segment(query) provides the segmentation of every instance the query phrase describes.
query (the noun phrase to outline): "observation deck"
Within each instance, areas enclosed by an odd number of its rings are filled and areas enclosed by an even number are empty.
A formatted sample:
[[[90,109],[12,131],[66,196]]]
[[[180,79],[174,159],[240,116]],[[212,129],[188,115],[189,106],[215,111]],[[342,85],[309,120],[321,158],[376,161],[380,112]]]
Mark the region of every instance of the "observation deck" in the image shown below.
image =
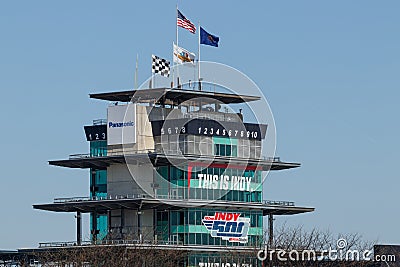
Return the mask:
[[[157,152],[155,149],[151,151],[138,151],[135,153],[127,153],[127,154],[100,156],[93,157],[88,154],[80,154],[70,155],[69,159],[49,161],[50,165],[72,168],[80,168],[105,169],[113,164],[145,164],[151,162],[156,167],[170,165],[170,160],[172,160],[176,163],[181,163],[190,162],[210,164],[230,164],[248,166],[259,166],[263,171],[274,170],[282,170],[300,167],[301,163],[285,162],[281,161],[279,157],[255,159],[250,159],[226,156],[203,156],[186,154],[184,155],[169,154]]]
[[[277,201],[265,200],[261,202],[248,202],[198,199],[184,199],[176,197],[159,195],[155,198],[147,195],[136,195],[121,195],[102,197],[94,197],[90,198],[86,197],[60,198],[56,198],[53,203],[47,204],[36,204],[32,206],[36,209],[58,212],[80,212],[84,213],[95,212],[106,212],[110,210],[124,209],[131,209],[135,210],[142,209],[154,209],[154,208],[166,210],[166,209],[177,210],[184,208],[201,208],[203,207],[219,209],[226,209],[226,208],[238,210],[263,210],[263,216],[270,215],[291,215],[310,212],[314,211],[314,208],[295,206],[295,203],[290,201]]]

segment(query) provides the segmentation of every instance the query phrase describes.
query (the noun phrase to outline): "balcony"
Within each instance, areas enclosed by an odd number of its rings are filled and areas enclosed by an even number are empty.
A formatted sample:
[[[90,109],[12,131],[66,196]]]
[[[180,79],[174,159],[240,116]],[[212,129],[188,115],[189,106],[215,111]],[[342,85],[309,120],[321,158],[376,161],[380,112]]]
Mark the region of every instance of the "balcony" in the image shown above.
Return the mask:
[[[103,197],[82,197],[60,198],[56,198],[53,203],[47,204],[42,204],[32,205],[36,209],[58,212],[81,212],[85,213],[92,212],[100,212],[105,213],[111,210],[117,210],[123,208],[134,210],[143,209],[155,209],[176,210],[184,208],[191,209],[203,208],[206,207],[210,209],[225,209],[228,207],[239,211],[254,210],[262,211],[264,216],[271,214],[278,215],[288,215],[312,212],[315,208],[296,206],[294,202],[288,201],[264,200],[260,202],[250,202],[236,201],[216,200],[194,199],[184,199],[169,195],[153,197],[148,195],[119,195]]]
[[[91,201],[112,200],[145,199],[174,200],[183,200],[183,198],[179,196],[173,195],[158,195],[155,197],[149,195],[143,194],[127,194],[125,195],[113,195],[103,196],[81,197],[57,198],[54,199],[54,203],[67,203],[80,202]],[[295,203],[292,201],[286,201],[268,200],[264,200],[260,202],[265,206],[278,206],[294,207]],[[233,202],[244,203],[241,201],[233,201],[228,202]],[[247,202],[250,203],[261,203],[259,202]],[[202,200],[204,199],[195,199],[198,200]],[[190,200],[189,198],[184,200]],[[218,201],[217,199],[213,201]],[[205,199],[203,200],[208,201],[206,199]]]

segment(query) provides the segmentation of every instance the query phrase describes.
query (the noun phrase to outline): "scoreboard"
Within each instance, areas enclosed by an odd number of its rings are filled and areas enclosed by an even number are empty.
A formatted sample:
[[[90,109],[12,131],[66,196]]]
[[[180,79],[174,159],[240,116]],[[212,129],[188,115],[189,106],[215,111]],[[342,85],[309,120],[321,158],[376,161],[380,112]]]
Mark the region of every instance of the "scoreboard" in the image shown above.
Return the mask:
[[[216,136],[221,137],[225,137],[243,139],[261,140],[265,138],[267,128],[267,124],[258,124],[235,122],[221,122],[213,120],[203,119],[174,119],[172,120],[151,121],[152,125],[153,136],[186,134],[193,135],[200,135],[212,137]]]
[[[200,119],[176,119],[172,120],[167,120],[151,121],[153,136],[186,134],[191,135],[198,135],[212,137],[216,136],[219,137],[224,137],[241,139],[260,140],[264,139],[266,134],[267,126],[266,124],[258,124],[235,122],[219,122],[214,120]],[[94,141],[107,140],[107,125],[95,125],[93,126],[84,126],[85,133],[87,141]]]
[[[87,141],[94,141],[107,140],[107,126],[105,125],[95,125],[91,126],[84,126],[84,129]]]

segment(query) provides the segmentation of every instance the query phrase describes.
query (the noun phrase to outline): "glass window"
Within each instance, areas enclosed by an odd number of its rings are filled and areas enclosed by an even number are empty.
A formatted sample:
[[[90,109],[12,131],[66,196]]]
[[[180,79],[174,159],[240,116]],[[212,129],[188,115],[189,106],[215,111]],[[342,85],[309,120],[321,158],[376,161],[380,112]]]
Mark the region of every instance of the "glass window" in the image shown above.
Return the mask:
[[[225,157],[226,156],[231,156],[232,155],[231,152],[231,145],[226,145]]]
[[[255,146],[255,156],[256,158],[260,158],[261,156],[261,147],[257,146],[256,148]]]
[[[245,192],[245,201],[247,202],[251,202],[252,201],[251,194],[250,192]]]
[[[209,235],[207,235],[207,240],[206,238],[207,242],[207,243],[204,244],[209,245],[214,245],[215,243],[214,244],[215,239],[219,239],[221,238],[216,238],[212,237]]]
[[[233,199],[232,191],[228,191],[226,195],[226,200],[228,201],[232,201]]]
[[[243,157],[245,158],[249,158],[250,154],[249,147],[247,146],[242,146],[243,153]]]
[[[220,155],[220,145],[219,144],[215,144],[214,146],[214,150],[215,154],[214,152],[215,155]]]
[[[232,145],[232,149],[231,156],[237,157],[238,156],[237,151],[237,146],[236,145]]]
[[[202,196],[201,194],[200,199],[208,199],[208,193],[207,195],[208,191],[207,189],[201,189],[201,192]]]
[[[257,225],[256,215],[255,214],[251,214],[250,217],[250,227],[256,227]]]
[[[252,194],[252,202],[257,202],[258,200],[258,192],[254,192],[250,193]]]
[[[202,243],[200,244],[207,245],[209,244],[209,239],[210,235],[208,234],[201,234],[202,236]]]
[[[205,137],[204,140],[205,143],[207,148],[207,155],[213,155],[213,143],[212,138],[208,137]]]
[[[202,234],[195,234],[196,236],[196,244],[200,245],[201,244],[202,244],[201,240]]]
[[[263,218],[261,214],[257,216],[257,227],[262,227],[263,225]]]
[[[227,195],[227,191],[226,190],[222,190],[221,193],[221,200],[227,200],[226,195]]]
[[[179,225],[183,225],[185,224],[184,219],[185,221],[185,212],[183,211],[179,211],[179,218],[178,223]]]
[[[196,188],[195,191],[195,199],[201,199],[202,198],[201,191],[203,189]]]
[[[227,155],[226,154],[226,149],[225,151],[226,145],[222,144],[218,145],[220,146],[220,154],[218,155],[223,156]]]
[[[202,212],[201,211],[197,211],[195,212],[196,216],[195,223],[197,225],[202,225],[202,218],[203,220],[202,216]]]
[[[254,142],[250,147],[250,158],[255,158],[255,151]]]
[[[232,193],[232,200],[234,201],[238,201],[239,197],[238,195],[239,191],[235,190],[231,191]]]
[[[185,136],[183,135],[179,135],[179,148],[181,153],[184,154],[185,152],[185,144],[184,139],[185,141]]]
[[[178,225],[178,219],[177,212],[173,211],[171,211],[171,225]]]
[[[196,234],[194,234],[190,233],[189,235],[188,233],[189,237],[188,244],[196,244],[196,240],[195,237],[196,239]]]
[[[196,223],[195,216],[195,212],[193,211],[188,211],[188,224],[190,225],[194,225]]]
[[[219,245],[217,246],[221,245],[221,238],[214,238],[214,241],[215,245]]]

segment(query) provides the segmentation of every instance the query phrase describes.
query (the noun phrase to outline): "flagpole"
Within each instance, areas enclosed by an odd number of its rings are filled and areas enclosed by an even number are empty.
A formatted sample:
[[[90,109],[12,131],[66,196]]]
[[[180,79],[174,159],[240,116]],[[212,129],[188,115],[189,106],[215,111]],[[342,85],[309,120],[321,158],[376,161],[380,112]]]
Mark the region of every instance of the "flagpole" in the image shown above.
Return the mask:
[[[137,88],[137,82],[138,68],[138,52],[137,54],[136,61],[135,75],[134,86],[136,90]]]
[[[178,4],[176,4],[176,19],[175,23],[176,27],[176,45],[179,46],[178,37],[178,25],[177,21],[178,15]],[[178,80],[176,86],[177,87],[179,86],[178,82],[179,80],[179,76],[178,63],[174,64],[173,63],[174,69],[173,67],[174,71],[176,68],[176,75]],[[172,80],[174,84],[174,75],[172,79]]]
[[[198,84],[199,88],[197,89],[201,90],[200,79],[200,63],[201,59],[200,54],[200,42],[201,44],[200,35],[200,30],[201,32],[200,26],[201,28],[200,23],[200,22],[199,20],[198,27]]]
[[[150,89],[154,88],[154,73],[151,73],[151,84]]]
[[[176,45],[179,45],[178,40],[178,26],[177,22],[178,14],[178,4],[176,4],[176,19],[175,23],[176,27]]]
[[[175,53],[174,55],[175,51],[175,45],[173,41],[173,50],[172,65],[172,72],[171,70],[172,77],[172,81],[171,86],[173,89],[174,85],[173,87],[174,80],[174,76],[175,68],[174,68],[176,64],[174,59],[175,57]]]
[[[151,87],[150,85],[151,88],[149,89],[155,88],[154,83],[154,78],[155,72],[154,74],[152,69],[151,74]],[[153,58],[152,60],[152,66],[153,64]]]

